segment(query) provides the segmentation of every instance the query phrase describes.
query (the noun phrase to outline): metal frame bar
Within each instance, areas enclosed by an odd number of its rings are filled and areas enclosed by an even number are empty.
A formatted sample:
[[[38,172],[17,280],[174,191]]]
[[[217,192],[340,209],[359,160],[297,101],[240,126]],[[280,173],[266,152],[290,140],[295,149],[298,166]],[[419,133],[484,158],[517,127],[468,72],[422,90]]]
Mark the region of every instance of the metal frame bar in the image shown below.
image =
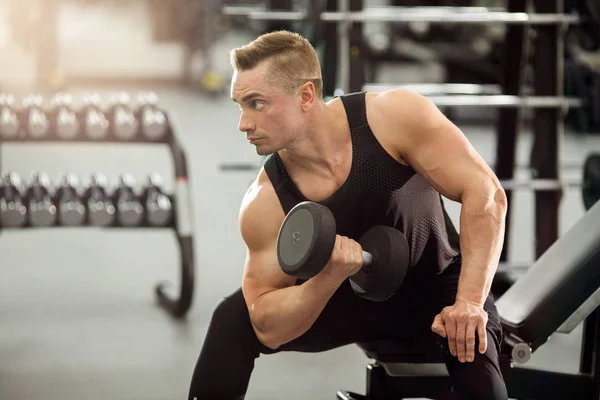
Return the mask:
[[[536,96],[562,96],[564,92],[563,84],[564,66],[564,33],[561,26],[544,26],[537,28],[533,44],[535,51],[533,58],[534,92]],[[555,180],[559,178],[559,144],[562,138],[564,130],[564,118],[566,114],[562,109],[538,109],[534,111],[532,124],[534,135],[534,141],[531,151],[530,158],[535,178]],[[559,210],[562,193],[555,191],[553,192],[537,192],[535,202],[535,251],[536,257],[540,257],[559,237]],[[561,14],[564,9],[564,0],[534,0],[535,9],[539,12]]]
[[[501,93],[508,95],[522,96],[524,90],[523,85],[529,50],[529,28],[524,25],[507,25],[504,41],[505,45],[502,72]],[[498,111],[496,130],[496,165],[495,172],[499,179],[510,180],[514,177],[517,141],[523,112],[520,108],[503,108]],[[506,261],[508,257],[511,228],[512,192],[507,192],[507,214],[505,221],[504,245],[501,251],[500,261]],[[527,0],[509,0],[507,6],[508,12],[526,12]]]
[[[371,21],[388,22],[420,22],[443,23],[484,23],[527,24],[531,25],[576,24],[581,21],[577,15],[553,13],[535,13],[492,11],[484,7],[416,7],[394,6],[365,7],[358,11],[350,10],[345,12],[343,8],[338,11],[326,11],[321,14],[321,20],[331,22],[367,22]],[[258,6],[226,6],[222,8],[223,15],[244,16],[251,20],[280,21],[301,21],[308,18],[308,13],[303,10],[275,11]]]
[[[434,103],[439,106],[447,107],[454,106],[458,107],[463,106],[473,107],[520,108],[538,108],[559,109],[555,112],[561,113],[570,108],[583,106],[584,102],[578,98],[568,98],[557,96],[526,96],[504,95],[428,95],[427,97]]]
[[[533,25],[576,24],[580,22],[580,18],[575,15],[556,13],[535,13],[515,12],[485,11],[480,7],[471,8],[467,7],[456,8],[452,7],[445,8],[431,7],[374,7],[366,8],[361,11],[345,13],[341,12],[325,12],[320,15],[323,21],[341,21],[364,22],[372,21],[389,22],[420,22],[443,23],[483,23],[528,24]]]

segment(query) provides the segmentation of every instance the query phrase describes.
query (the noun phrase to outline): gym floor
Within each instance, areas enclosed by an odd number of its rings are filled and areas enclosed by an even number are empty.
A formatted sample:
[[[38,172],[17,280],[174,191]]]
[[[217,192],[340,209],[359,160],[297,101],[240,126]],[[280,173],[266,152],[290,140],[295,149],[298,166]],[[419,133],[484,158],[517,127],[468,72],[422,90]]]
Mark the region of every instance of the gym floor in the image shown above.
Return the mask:
[[[255,173],[221,172],[218,166],[225,163],[259,162],[258,158],[237,127],[238,109],[227,97],[208,98],[186,89],[132,86],[119,88],[132,92],[149,89],[156,91],[163,105],[176,119],[176,133],[186,153],[191,176],[196,272],[195,296],[192,308],[184,321],[174,320],[156,305],[153,291],[156,283],[163,280],[179,281],[179,253],[174,234],[170,231],[108,230],[89,228],[65,229],[5,230],[0,233],[0,321],[0,400],[58,400],[71,399],[156,400],[186,398],[192,372],[214,308],[218,301],[240,286],[245,249],[238,230],[237,218],[240,202]],[[140,184],[150,172],[157,172],[164,177],[166,191],[174,187],[171,157],[166,147],[141,145],[33,144],[3,145],[0,155],[1,171],[11,169],[26,177],[34,170],[46,171],[54,180],[60,172],[75,172],[85,183],[92,172],[103,172],[115,186],[119,174],[130,171]],[[365,389],[365,367],[370,361],[355,345],[317,354],[284,353],[261,357],[257,362],[248,393],[247,400],[334,400],[336,391],[341,388],[363,393]],[[515,263],[530,263],[534,255],[534,199],[531,191],[523,190],[514,196],[509,260]],[[577,372],[582,331],[578,328],[570,335],[556,334],[534,355],[529,367],[564,372]],[[600,148],[600,137],[566,134],[561,144],[561,163],[580,165],[588,151]],[[494,127],[461,127],[467,137],[488,162],[493,162],[495,145]],[[563,233],[584,214],[579,189],[567,189],[560,208],[560,228]],[[525,131],[519,139],[519,164],[527,163],[531,142],[531,136]],[[96,91],[106,97],[109,90],[100,86],[68,89],[76,99],[85,91]],[[458,227],[460,205],[449,201],[446,207]],[[580,178],[581,168],[563,170],[564,178]],[[528,177],[523,169],[517,176]]]

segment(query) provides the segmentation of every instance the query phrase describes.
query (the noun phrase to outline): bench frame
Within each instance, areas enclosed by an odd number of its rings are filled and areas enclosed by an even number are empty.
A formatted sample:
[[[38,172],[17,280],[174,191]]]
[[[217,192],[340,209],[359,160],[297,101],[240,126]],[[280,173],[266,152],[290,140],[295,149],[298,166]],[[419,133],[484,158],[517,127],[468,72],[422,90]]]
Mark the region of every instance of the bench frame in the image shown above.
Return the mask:
[[[583,323],[583,337],[579,373],[571,374],[526,368],[513,362],[510,356],[510,349],[503,350],[500,356],[501,366],[509,397],[513,399],[542,400],[561,400],[569,398],[581,400],[598,400],[600,395],[600,306],[588,316]],[[450,398],[450,379],[444,363],[411,362],[398,355],[399,362],[375,362],[367,365],[366,396],[342,390],[337,392],[337,400],[387,400],[417,397],[422,397],[439,399]]]

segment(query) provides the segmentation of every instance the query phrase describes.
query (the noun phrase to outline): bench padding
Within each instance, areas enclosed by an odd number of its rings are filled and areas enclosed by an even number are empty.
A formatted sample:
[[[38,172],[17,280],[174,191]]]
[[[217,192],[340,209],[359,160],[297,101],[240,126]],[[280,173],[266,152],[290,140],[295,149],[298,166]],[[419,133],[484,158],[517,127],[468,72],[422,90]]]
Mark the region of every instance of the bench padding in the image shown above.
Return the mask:
[[[592,296],[600,286],[600,202],[598,202],[570,229],[557,240],[514,285],[509,288],[496,303],[505,331],[512,333],[525,342],[541,344],[565,322],[582,304]]]

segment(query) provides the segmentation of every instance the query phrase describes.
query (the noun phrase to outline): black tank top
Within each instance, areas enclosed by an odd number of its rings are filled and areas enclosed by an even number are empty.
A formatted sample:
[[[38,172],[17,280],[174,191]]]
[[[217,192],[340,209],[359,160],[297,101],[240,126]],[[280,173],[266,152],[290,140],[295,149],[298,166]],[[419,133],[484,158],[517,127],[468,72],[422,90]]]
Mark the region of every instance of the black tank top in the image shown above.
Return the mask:
[[[410,251],[410,267],[418,266],[423,274],[440,273],[451,264],[460,260],[459,236],[446,212],[441,195],[418,174],[413,169],[398,162],[381,146],[370,128],[366,116],[365,92],[344,95],[340,97],[345,108],[350,128],[353,152],[351,170],[347,179],[337,191],[325,200],[317,202],[328,207],[335,217],[338,234],[358,241],[363,233],[371,227],[381,224],[395,228],[403,232],[408,240]],[[306,200],[288,174],[284,164],[278,153],[274,153],[265,158],[265,170],[276,192],[286,215],[297,204]]]

